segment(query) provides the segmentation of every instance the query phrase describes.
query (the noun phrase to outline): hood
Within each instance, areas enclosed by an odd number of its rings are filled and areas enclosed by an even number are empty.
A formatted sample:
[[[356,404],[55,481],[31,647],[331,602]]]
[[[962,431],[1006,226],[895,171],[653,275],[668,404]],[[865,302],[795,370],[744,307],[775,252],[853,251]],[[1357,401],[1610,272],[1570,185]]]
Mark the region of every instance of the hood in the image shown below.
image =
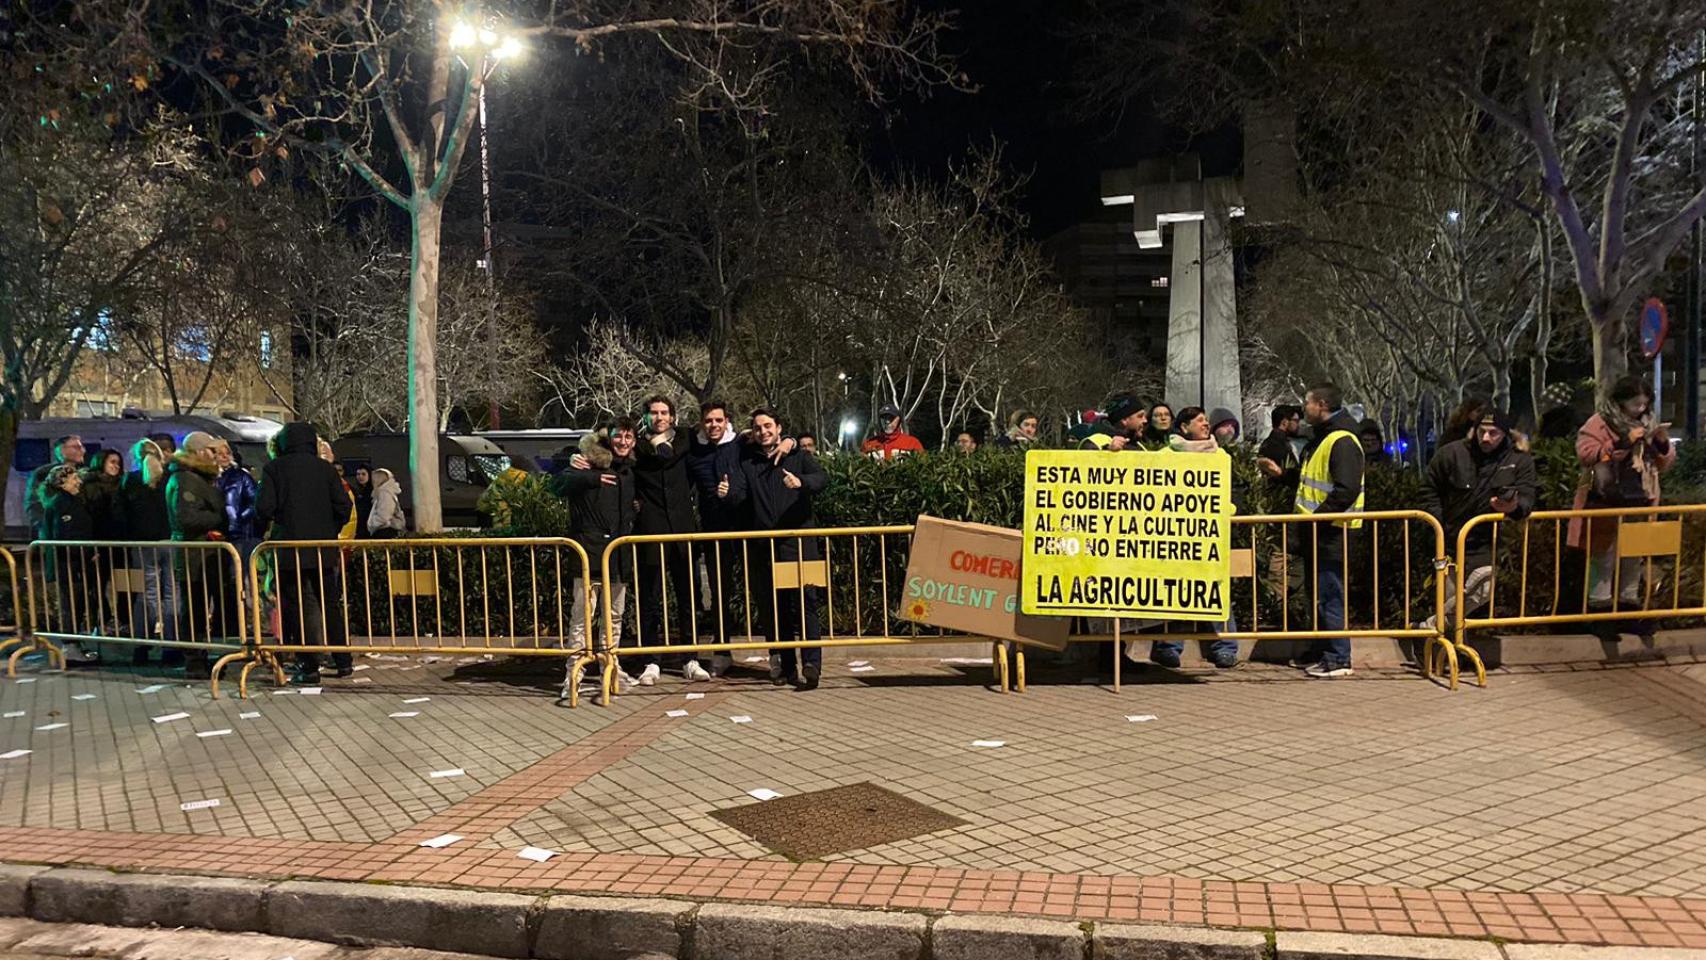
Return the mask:
[[[392,486],[400,488],[400,483],[396,479],[392,471],[386,468],[376,468],[371,475],[371,483],[372,489],[377,490],[383,487]]]
[[[174,453],[168,465],[168,472],[178,472],[191,471],[200,473],[210,479],[215,479],[218,475],[218,468],[217,464],[194,459],[185,451],[181,450]]]
[[[723,437],[718,443],[718,447],[738,441],[740,434],[731,423],[725,430]],[[710,440],[702,427],[697,433],[695,439],[702,446],[710,446]]]
[[[1238,417],[1230,410],[1225,408],[1216,408],[1210,411],[1209,417],[1211,429],[1229,421],[1239,426],[1241,431],[1241,424]]]
[[[592,468],[601,470],[606,469],[614,462],[614,454],[609,445],[603,430],[583,436],[579,441],[578,452],[587,459]]]
[[[286,424],[278,434],[276,443],[279,456],[295,453],[306,453],[313,457],[318,455],[318,436],[313,424],[298,421]]]

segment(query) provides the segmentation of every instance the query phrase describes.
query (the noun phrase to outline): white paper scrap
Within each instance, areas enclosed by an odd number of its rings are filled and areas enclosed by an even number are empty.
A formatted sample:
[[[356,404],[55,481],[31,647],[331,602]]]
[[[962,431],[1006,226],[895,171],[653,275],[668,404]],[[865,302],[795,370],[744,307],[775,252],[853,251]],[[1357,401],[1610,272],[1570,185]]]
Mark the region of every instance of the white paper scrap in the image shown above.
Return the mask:
[[[154,717],[151,720],[157,724],[190,718],[190,714],[186,712],[178,712]]]
[[[32,751],[28,749],[16,749],[0,754],[0,760],[4,760],[15,759],[30,754]]]
[[[195,735],[199,738],[205,738],[229,735],[233,733],[232,729],[227,728],[200,732]]]
[[[443,834],[422,842],[418,845],[423,847],[438,848],[446,847],[463,839],[462,836],[454,834]]]
[[[358,665],[351,667],[352,671],[356,672],[369,670],[371,665],[363,664],[362,665]]]
[[[690,701],[703,699],[705,695],[702,693],[689,693],[685,695],[685,699]]]
[[[402,700],[402,703],[409,704],[421,703],[430,701],[431,697],[420,697],[410,698]]]
[[[759,788],[754,790],[748,791],[749,795],[761,801],[766,801],[781,798],[783,794],[768,788]]]
[[[3,718],[14,718],[26,716],[26,711],[8,711],[3,714]]]
[[[461,768],[434,771],[430,773],[430,778],[444,778],[459,777],[465,775],[465,770]]]
[[[940,662],[951,664],[976,665],[990,665],[994,662],[992,658],[983,658],[953,657],[951,658],[941,658]]]
[[[876,668],[872,666],[867,665],[863,666],[852,667],[851,672],[857,673],[870,672],[874,671]]]
[[[752,716],[740,715],[730,717],[731,721],[738,724],[747,724],[752,722]]]
[[[997,748],[1005,746],[1005,741],[997,740],[977,740],[972,742],[972,746],[983,748]]]
[[[1153,721],[1159,718],[1155,715],[1126,715],[1127,722],[1140,723]]]
[[[94,694],[78,694],[71,697],[72,700],[77,701],[85,701],[99,698]]]
[[[184,803],[179,806],[182,811],[189,811],[213,808],[220,806],[222,802],[218,799],[208,799]]]
[[[69,726],[69,724],[65,722],[59,722],[36,727],[35,730],[40,731],[49,731],[63,728]]]
[[[154,684],[139,688],[134,691],[139,694],[150,694],[158,692],[166,688],[167,684]]]
[[[260,712],[246,712],[239,714],[239,719],[256,719],[261,717]]]
[[[529,846],[524,848],[518,853],[518,857],[535,862],[544,863],[557,855],[555,851]]]
[[[668,710],[665,715],[668,717],[675,718],[685,717],[689,715],[689,711],[682,709]]]
[[[391,718],[409,718],[419,716],[419,711],[407,711],[405,712],[394,712],[388,715]]]
[[[373,682],[371,678],[356,678],[351,681],[354,684],[370,684]]]
[[[278,690],[273,690],[271,694],[275,696],[282,695],[294,695],[299,691],[292,689],[280,689]]]
[[[848,664],[849,667],[859,667],[868,665],[868,661],[862,660],[858,660],[854,661],[850,661]]]
[[[315,686],[313,687],[305,687],[299,688],[298,693],[303,696],[313,696],[322,694],[322,687]]]
[[[16,682],[20,684],[31,683],[36,682],[37,678],[31,677],[25,678],[19,678]]]
[[[768,662],[768,657],[764,656],[751,656],[743,658],[743,662],[750,663],[764,663]]]

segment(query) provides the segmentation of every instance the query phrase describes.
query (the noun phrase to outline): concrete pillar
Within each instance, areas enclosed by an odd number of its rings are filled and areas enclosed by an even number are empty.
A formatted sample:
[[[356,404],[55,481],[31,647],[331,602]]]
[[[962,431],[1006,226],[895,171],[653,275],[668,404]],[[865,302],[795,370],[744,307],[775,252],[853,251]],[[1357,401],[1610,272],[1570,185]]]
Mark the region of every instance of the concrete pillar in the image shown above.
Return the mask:
[[[1229,240],[1230,209],[1238,200],[1231,180],[1216,178],[1205,181],[1203,219],[1196,222],[1175,222],[1172,227],[1173,265],[1170,281],[1170,308],[1165,400],[1175,406],[1199,405],[1209,410],[1224,406],[1242,419],[1241,394],[1233,253]]]

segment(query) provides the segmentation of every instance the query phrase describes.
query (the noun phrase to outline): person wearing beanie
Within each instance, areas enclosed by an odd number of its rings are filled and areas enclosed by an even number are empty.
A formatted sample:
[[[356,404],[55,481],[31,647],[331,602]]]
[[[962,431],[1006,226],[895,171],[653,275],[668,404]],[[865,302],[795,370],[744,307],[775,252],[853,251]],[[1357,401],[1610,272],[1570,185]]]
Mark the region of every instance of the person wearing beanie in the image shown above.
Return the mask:
[[[1145,404],[1133,394],[1121,393],[1109,397],[1104,407],[1105,413],[1096,425],[1096,429],[1080,443],[1080,449],[1125,450],[1147,449],[1146,429],[1149,425],[1149,413]]]
[[[1515,423],[1508,413],[1490,409],[1484,411],[1471,436],[1444,444],[1428,464],[1421,505],[1443,525],[1447,544],[1456,544],[1460,530],[1475,517],[1489,512],[1501,513],[1513,519],[1524,519],[1534,510],[1538,488],[1537,472],[1532,455],[1515,448],[1510,436]],[[1489,600],[1494,571],[1492,541],[1495,524],[1475,526],[1466,542],[1464,558],[1464,604],[1472,611]],[[1449,621],[1456,609],[1455,591],[1448,591],[1443,616]],[[1417,625],[1423,629],[1434,629],[1437,621],[1432,616]]]

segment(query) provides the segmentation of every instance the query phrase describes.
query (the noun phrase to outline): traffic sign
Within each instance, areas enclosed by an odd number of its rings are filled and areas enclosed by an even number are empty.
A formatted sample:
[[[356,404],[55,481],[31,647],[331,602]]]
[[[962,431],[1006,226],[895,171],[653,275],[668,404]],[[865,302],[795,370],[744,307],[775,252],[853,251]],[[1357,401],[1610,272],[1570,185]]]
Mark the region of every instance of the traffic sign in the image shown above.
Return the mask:
[[[1656,357],[1662,350],[1668,334],[1668,313],[1662,300],[1656,297],[1645,300],[1640,314],[1639,333],[1644,356],[1649,359]]]

